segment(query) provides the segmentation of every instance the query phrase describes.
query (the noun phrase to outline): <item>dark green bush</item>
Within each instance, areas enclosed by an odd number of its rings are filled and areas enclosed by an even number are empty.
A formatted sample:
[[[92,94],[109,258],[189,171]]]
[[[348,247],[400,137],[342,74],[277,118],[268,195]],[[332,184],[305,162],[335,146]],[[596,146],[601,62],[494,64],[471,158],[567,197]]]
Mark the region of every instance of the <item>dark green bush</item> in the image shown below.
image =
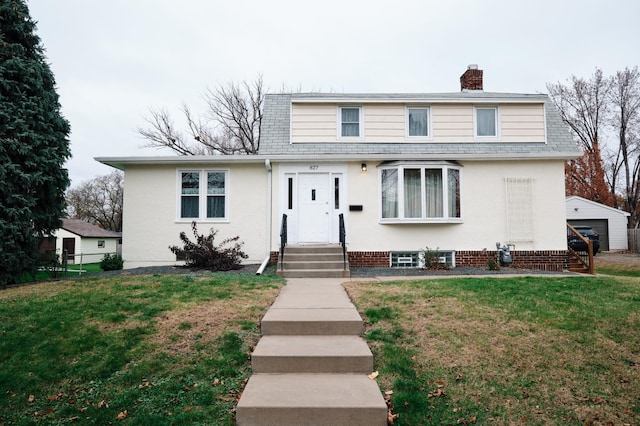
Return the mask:
[[[106,254],[103,258],[100,263],[100,268],[104,271],[119,270],[123,269],[123,258],[118,254]]]
[[[238,242],[239,238],[238,236],[226,239],[216,246],[214,243],[215,237],[218,231],[211,228],[208,235],[202,234],[198,234],[196,222],[192,221],[192,230],[195,237],[195,242],[190,241],[184,232],[179,233],[179,237],[183,244],[183,248],[176,246],[170,246],[169,249],[176,255],[178,259],[185,260],[187,266],[197,268],[204,268],[216,271],[224,271],[240,269],[242,260],[249,257],[240,249],[244,243]]]

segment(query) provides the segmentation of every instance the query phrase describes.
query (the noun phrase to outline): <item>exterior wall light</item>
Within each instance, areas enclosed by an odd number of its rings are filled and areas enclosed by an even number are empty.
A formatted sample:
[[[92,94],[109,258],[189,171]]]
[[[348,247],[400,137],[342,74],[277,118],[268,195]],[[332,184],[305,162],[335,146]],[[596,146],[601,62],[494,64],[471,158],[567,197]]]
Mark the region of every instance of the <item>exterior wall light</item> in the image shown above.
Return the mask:
[[[362,172],[366,172],[367,170],[367,165],[366,163],[362,163],[361,166],[361,170]]]

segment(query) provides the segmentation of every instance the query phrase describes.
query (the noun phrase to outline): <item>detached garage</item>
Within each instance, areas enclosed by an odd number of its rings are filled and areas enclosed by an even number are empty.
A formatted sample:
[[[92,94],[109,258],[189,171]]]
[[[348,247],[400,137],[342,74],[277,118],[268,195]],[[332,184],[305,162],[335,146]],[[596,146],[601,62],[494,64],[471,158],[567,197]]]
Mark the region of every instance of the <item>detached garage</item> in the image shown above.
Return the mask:
[[[600,234],[600,251],[628,250],[628,243],[627,230],[629,213],[592,201],[576,196],[571,196],[566,198],[566,210],[567,222],[573,226],[590,226]]]

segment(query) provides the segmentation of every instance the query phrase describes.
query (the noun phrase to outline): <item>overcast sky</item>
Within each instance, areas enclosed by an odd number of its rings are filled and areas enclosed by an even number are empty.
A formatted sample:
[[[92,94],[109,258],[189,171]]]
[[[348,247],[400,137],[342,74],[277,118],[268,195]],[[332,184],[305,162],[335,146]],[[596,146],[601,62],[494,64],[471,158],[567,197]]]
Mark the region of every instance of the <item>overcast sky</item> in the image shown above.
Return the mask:
[[[640,65],[640,0],[593,1],[589,0],[466,0],[444,1],[426,0],[366,1],[324,0],[320,2],[265,0],[27,0],[57,83],[63,113],[71,124],[71,145],[73,157],[68,164],[73,186],[99,175],[110,173],[111,169],[92,160],[97,156],[132,156],[169,155],[173,152],[140,147],[146,142],[137,133],[151,107],[165,107],[173,112],[184,102],[197,111],[203,111],[202,95],[206,89],[232,81],[252,80],[262,73],[266,87],[278,92],[283,85],[299,91],[366,92],[459,92],[459,77],[471,63],[484,70],[484,90],[493,92],[546,93],[546,82],[565,82],[570,75],[589,77],[598,66],[608,75],[628,67]],[[176,123],[182,118],[176,111]]]

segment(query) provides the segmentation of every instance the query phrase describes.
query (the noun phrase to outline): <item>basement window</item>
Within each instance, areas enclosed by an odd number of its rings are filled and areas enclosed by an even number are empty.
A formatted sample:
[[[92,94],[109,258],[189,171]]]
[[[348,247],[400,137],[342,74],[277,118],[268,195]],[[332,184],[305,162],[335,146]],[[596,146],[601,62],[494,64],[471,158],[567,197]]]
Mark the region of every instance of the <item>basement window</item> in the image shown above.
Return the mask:
[[[416,268],[420,267],[420,259],[419,252],[391,252],[391,267],[396,268]]]

